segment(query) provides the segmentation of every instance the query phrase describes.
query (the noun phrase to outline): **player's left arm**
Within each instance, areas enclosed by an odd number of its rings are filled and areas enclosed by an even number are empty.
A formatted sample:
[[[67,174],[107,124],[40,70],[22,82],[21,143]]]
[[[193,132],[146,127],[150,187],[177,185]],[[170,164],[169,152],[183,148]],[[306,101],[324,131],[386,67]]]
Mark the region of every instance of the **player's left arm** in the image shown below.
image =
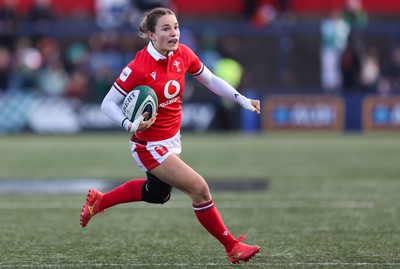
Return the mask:
[[[195,78],[216,94],[222,97],[225,97],[239,104],[244,108],[255,113],[260,114],[260,100],[250,99],[246,97],[241,94],[228,83],[224,80],[215,75],[205,66],[203,66],[203,71],[199,74],[194,74]]]

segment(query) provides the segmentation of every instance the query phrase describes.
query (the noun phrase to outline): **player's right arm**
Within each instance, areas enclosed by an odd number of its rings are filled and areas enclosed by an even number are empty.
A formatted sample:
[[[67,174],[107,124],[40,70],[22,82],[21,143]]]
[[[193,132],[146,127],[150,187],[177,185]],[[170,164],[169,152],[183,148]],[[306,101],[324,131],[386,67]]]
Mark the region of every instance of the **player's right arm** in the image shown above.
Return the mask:
[[[126,118],[121,109],[120,105],[124,99],[124,96],[118,91],[113,86],[105,97],[101,105],[101,110],[112,120],[119,125],[128,130],[129,125],[131,122]]]
[[[143,119],[146,115],[147,111],[133,122],[131,122],[124,114],[121,108],[121,104],[124,100],[125,96],[113,86],[112,86],[108,93],[103,100],[101,105],[101,109],[109,118],[129,132],[141,131],[150,127],[154,123],[157,113],[151,118],[147,121],[143,121]]]

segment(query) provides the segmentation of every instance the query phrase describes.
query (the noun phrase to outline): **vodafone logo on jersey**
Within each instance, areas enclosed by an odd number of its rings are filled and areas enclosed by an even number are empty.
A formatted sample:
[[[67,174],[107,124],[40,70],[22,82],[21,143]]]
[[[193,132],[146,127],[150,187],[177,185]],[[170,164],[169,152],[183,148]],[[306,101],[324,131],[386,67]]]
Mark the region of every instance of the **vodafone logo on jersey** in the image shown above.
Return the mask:
[[[180,91],[180,85],[177,81],[173,80],[167,82],[164,88],[164,94],[167,99],[171,99],[175,97]]]
[[[179,97],[177,97],[181,89],[180,85],[177,81],[173,80],[167,82],[164,88],[164,95],[167,99],[167,101],[159,104],[159,107],[164,107],[174,103],[179,100]]]

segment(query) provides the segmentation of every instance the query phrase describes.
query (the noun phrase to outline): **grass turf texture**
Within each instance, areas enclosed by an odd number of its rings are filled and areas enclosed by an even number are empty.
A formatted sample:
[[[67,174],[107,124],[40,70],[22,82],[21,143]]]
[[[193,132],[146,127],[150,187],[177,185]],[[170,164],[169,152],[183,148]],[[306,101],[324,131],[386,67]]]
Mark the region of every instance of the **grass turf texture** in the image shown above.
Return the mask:
[[[237,237],[241,232],[250,236],[246,242],[260,245],[263,251],[247,264],[231,265],[219,243],[204,231],[194,216],[189,199],[177,191],[165,206],[137,203],[123,205],[107,210],[104,216],[96,216],[86,229],[79,227],[79,216],[86,194],[76,195],[0,195],[0,268],[226,268],[235,267],[243,268],[400,268],[400,207],[399,202],[400,178],[400,145],[398,135],[265,135],[245,137],[235,134],[211,134],[203,135],[183,134],[183,159],[206,178],[225,180],[232,178],[253,179],[269,179],[269,189],[264,192],[214,192],[214,199],[229,229]],[[87,134],[76,136],[4,136],[0,138],[0,178],[106,178],[125,180],[143,175],[130,158],[128,136],[117,134]]]

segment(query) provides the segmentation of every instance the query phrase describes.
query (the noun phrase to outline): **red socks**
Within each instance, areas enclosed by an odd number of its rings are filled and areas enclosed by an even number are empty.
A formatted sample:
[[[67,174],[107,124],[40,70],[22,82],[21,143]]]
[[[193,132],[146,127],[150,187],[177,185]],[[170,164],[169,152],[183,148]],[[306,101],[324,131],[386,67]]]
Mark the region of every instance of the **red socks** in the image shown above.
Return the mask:
[[[236,240],[228,230],[225,225],[219,213],[212,200],[204,204],[198,205],[193,205],[196,216],[198,220],[208,232],[223,244],[227,252],[230,252],[236,242]],[[140,201],[142,201],[142,189],[147,180],[145,179],[134,179],[136,180],[131,180],[104,194],[98,209],[102,210],[119,204]]]
[[[207,231],[223,244],[227,252],[231,251],[231,250],[236,242],[236,239],[232,235],[227,229],[217,209],[214,205],[213,200],[201,205],[193,205],[196,216],[199,221]]]
[[[147,179],[135,179],[127,182],[108,192],[104,194],[99,206],[101,210],[114,206],[118,204],[131,202],[142,201],[142,186],[146,183]]]

